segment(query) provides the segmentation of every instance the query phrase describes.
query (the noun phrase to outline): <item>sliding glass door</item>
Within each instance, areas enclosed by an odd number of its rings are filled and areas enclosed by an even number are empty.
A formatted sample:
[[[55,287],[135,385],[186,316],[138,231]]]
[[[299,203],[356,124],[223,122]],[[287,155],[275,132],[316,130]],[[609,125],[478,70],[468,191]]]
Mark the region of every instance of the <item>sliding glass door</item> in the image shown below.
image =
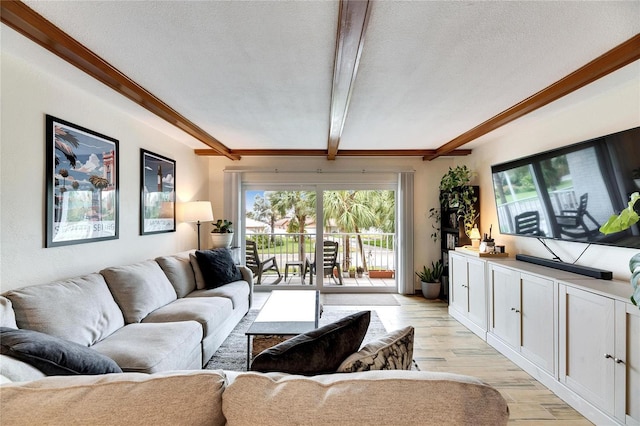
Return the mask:
[[[277,288],[306,289],[312,288],[330,292],[397,292],[395,273],[397,261],[395,221],[396,213],[396,191],[393,185],[365,185],[342,187],[317,184],[293,187],[284,185],[245,184],[243,188],[242,202],[244,209],[242,229],[247,265],[254,270],[256,290]]]

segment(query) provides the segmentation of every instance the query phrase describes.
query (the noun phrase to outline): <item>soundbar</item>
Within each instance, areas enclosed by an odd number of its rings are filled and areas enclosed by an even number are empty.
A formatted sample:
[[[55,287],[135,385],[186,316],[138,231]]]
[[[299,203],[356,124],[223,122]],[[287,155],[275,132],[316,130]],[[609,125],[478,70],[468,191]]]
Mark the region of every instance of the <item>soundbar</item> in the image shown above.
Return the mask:
[[[565,271],[596,278],[604,280],[612,280],[613,276],[612,272],[610,271],[562,262],[538,257],[521,254],[516,254],[516,260],[522,261]]]

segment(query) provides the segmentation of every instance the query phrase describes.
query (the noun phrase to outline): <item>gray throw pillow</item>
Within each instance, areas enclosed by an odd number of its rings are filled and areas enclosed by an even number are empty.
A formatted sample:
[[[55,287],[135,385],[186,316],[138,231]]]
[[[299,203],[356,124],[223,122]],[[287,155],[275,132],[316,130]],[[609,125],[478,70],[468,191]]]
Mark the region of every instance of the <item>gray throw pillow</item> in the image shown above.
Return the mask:
[[[255,357],[251,365],[251,370],[262,372],[281,372],[290,374],[311,375],[334,373],[345,358],[358,350],[367,331],[370,321],[370,311],[363,311],[348,316],[338,321],[324,326],[310,332],[298,335],[262,352]]]
[[[121,368],[110,358],[82,345],[32,330],[20,329],[14,329],[6,327],[0,327],[0,353],[18,359],[31,365],[47,375],[93,375],[111,373],[122,373]]]
[[[195,252],[196,257],[205,282],[206,288],[215,288],[231,282],[242,280],[242,275],[232,258],[230,250],[226,248],[219,248],[211,250],[199,250]]]

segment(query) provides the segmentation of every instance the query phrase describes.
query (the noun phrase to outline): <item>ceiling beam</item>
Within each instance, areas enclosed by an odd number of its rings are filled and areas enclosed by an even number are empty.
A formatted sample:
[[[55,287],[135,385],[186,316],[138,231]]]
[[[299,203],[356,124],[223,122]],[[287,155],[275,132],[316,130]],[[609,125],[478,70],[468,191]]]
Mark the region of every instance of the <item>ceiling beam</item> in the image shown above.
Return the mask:
[[[339,150],[339,157],[423,157],[436,154],[436,150]],[[299,149],[240,149],[236,150],[231,150],[231,153],[242,157],[251,156],[299,156],[303,157],[318,156],[323,156],[327,155],[327,150]],[[209,149],[194,149],[195,155],[206,156],[222,156],[219,152]],[[464,156],[472,154],[472,150],[461,149],[452,151],[446,154],[448,156]]]
[[[340,0],[339,14],[335,56],[330,115],[330,122],[327,159],[332,160],[336,158],[345,122],[358,69],[359,62],[364,44],[365,33],[369,18],[372,3],[368,0]]]
[[[423,160],[429,161],[443,155],[448,155],[449,152],[502,126],[554,101],[599,79],[627,65],[640,59],[640,34],[638,34],[595,59],[568,75],[533,95],[491,118],[436,149],[436,154],[424,156]]]
[[[229,149],[219,141],[122,73],[110,64],[77,41],[20,1],[8,1],[2,0],[0,4],[0,21],[38,44],[149,111],[177,127],[207,145],[220,154],[234,160],[241,158],[231,153]]]

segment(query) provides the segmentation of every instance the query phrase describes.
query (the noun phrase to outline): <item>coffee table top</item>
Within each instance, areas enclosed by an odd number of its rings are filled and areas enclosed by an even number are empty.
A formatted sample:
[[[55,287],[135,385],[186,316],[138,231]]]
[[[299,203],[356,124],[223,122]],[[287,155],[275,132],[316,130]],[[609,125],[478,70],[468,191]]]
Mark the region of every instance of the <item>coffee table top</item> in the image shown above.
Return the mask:
[[[319,313],[319,292],[312,290],[274,290],[269,297],[253,322],[245,334],[248,335],[294,335],[304,333],[313,330],[318,327]]]

